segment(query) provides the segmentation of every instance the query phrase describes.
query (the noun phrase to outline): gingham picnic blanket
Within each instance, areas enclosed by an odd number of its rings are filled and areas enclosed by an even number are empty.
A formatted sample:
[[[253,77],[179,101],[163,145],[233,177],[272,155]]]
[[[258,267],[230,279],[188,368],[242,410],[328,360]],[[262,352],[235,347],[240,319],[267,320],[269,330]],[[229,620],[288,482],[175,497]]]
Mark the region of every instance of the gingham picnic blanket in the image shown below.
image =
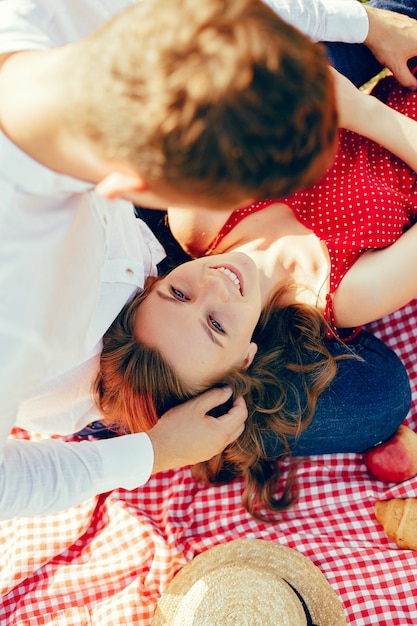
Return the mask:
[[[52,515],[0,523],[0,581],[1,591],[0,626],[84,626],[149,625],[160,594],[178,570],[200,552],[222,542],[244,537],[268,539],[298,550],[311,559],[322,571],[343,602],[348,623],[357,626],[372,624],[402,626],[417,624],[417,552],[399,549],[386,535],[374,516],[373,507],[377,499],[417,497],[417,478],[392,487],[369,477],[359,454],[320,455],[303,460],[298,467],[300,498],[293,508],[279,516],[279,522],[269,525],[253,520],[241,505],[242,480],[220,487],[202,486],[193,479],[188,468],[157,474],[144,487],[130,492],[120,490],[94,498],[77,507]],[[372,325],[371,329],[401,356],[409,372],[413,389],[413,407],[405,423],[417,431],[417,299],[398,312]],[[28,436],[17,431],[16,436]]]

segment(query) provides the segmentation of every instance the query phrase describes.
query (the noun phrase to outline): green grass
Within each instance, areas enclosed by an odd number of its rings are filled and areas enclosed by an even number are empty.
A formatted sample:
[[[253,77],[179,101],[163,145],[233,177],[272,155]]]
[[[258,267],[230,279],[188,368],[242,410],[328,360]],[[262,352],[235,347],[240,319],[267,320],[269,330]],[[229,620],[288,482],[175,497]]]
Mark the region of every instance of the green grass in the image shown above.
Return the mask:
[[[386,68],[379,73],[374,77],[360,87],[360,90],[365,91],[372,89],[372,88],[378,81],[389,73],[390,73],[388,69]]]

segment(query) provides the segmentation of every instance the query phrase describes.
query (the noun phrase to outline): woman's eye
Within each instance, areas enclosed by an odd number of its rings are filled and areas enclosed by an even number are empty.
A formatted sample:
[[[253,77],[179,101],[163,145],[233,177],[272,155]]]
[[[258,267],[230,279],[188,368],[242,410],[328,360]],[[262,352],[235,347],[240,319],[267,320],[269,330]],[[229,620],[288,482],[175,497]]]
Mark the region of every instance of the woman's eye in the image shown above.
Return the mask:
[[[188,300],[184,293],[177,289],[172,286],[170,287],[172,293],[177,299],[182,300]]]
[[[222,334],[225,334],[225,331],[221,325],[221,324],[211,317],[209,317],[209,321],[211,326],[218,332]]]

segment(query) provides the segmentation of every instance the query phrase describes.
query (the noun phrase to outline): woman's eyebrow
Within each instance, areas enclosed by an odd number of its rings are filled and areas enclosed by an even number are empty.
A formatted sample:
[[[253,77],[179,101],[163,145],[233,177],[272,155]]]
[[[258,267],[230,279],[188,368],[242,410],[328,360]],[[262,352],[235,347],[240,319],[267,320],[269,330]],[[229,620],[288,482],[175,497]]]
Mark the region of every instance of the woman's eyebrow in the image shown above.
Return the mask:
[[[183,302],[180,300],[179,300],[172,295],[168,293],[165,293],[157,289],[155,293],[162,299],[172,302],[180,304]]]
[[[224,348],[224,346],[219,340],[216,336],[215,334],[206,323],[202,320],[200,320],[202,327],[213,343],[222,348]]]

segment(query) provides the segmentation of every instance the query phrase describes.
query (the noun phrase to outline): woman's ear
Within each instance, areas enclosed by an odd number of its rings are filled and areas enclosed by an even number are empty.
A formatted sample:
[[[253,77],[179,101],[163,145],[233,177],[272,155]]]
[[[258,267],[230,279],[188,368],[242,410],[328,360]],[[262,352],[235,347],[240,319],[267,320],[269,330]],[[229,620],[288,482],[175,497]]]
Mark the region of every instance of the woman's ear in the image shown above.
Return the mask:
[[[244,360],[242,365],[244,369],[246,369],[251,365],[256,354],[258,349],[258,345],[256,343],[252,342],[251,342],[249,346],[249,349],[247,355]]]

